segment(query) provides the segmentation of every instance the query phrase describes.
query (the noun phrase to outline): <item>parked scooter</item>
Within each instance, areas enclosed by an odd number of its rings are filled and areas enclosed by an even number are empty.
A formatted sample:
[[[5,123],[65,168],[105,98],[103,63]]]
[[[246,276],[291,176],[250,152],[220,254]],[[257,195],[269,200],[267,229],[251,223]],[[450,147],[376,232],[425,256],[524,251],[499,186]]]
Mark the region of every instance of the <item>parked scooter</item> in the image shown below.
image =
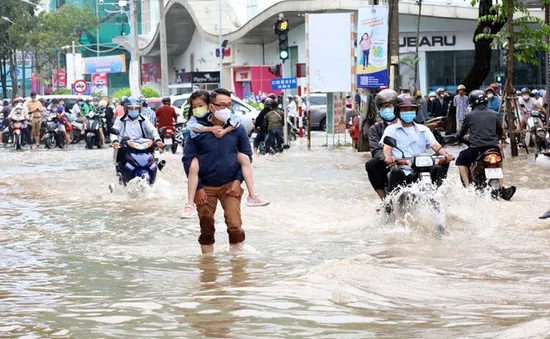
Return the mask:
[[[81,118],[76,118],[75,120],[71,122],[72,128],[72,137],[71,135],[72,140],[71,142],[72,144],[76,144],[80,142],[81,138],[81,133],[83,126],[82,127],[84,120]]]
[[[533,146],[538,149],[537,142],[537,129],[542,128],[543,124],[542,115],[540,111],[536,110],[532,110],[529,117],[526,122],[526,129],[528,130],[525,134],[524,145]]]
[[[87,116],[87,122],[85,127],[86,141],[86,148],[91,149],[95,146],[100,149],[102,145],[99,132],[101,124],[101,116],[93,111],[90,111]]]

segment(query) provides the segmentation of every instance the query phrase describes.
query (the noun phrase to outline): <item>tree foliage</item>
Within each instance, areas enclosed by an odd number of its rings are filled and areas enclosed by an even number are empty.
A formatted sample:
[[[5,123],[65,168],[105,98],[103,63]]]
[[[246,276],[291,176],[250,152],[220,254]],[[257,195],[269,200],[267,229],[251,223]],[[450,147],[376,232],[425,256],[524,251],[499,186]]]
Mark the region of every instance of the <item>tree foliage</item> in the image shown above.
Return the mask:
[[[140,88],[142,95],[146,98],[153,98],[160,97],[160,94],[155,89],[148,87],[142,87]],[[120,101],[121,101],[123,96],[129,97],[131,96],[131,92],[130,88],[123,88],[113,93],[112,98],[116,98]]]

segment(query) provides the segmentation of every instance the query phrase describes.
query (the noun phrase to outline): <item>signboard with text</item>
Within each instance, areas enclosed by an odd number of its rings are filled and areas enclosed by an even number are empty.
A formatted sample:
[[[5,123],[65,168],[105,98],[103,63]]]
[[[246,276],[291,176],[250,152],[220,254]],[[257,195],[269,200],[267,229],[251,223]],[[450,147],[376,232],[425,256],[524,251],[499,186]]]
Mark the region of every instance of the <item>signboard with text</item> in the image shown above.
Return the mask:
[[[297,88],[297,79],[295,78],[276,78],[271,80],[271,87],[274,91],[275,90],[294,89]]]
[[[333,100],[332,100],[334,120],[333,121],[333,134],[346,133],[345,108],[345,95],[341,91],[337,93],[333,93]]]
[[[120,54],[122,55],[118,55],[99,57],[91,57],[82,59],[83,69],[83,74],[104,73],[122,73],[126,72],[126,59],[124,54]]]
[[[357,87],[364,88],[376,88],[388,85],[388,62],[387,58],[388,52],[388,8],[385,4],[378,6],[369,6],[359,7],[358,14],[357,49],[357,62],[356,66],[357,82]]]

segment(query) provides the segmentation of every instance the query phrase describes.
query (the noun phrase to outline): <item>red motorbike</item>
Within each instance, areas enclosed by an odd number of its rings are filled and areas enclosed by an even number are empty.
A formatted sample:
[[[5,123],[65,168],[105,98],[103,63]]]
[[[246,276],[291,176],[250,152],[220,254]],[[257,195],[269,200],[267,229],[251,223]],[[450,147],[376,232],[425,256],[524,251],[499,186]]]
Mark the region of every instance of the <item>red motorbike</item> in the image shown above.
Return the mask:
[[[170,147],[172,153],[174,154],[177,152],[178,144],[175,139],[175,134],[176,132],[174,127],[163,127],[159,129],[159,134],[162,140],[165,145],[165,147]]]
[[[14,116],[11,120],[11,124],[13,136],[13,142],[16,149],[19,150],[22,148],[23,142],[24,128],[26,128],[26,124],[27,118],[23,115],[19,115],[19,114]]]

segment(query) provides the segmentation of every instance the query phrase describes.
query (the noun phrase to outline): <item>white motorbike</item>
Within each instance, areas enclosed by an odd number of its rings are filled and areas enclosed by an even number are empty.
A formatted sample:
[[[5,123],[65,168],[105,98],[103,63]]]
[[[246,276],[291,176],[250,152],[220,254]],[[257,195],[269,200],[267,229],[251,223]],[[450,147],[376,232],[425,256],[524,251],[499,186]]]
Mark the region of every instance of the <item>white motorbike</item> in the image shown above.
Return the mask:
[[[526,122],[526,129],[528,130],[525,135],[524,145],[528,146],[532,145],[538,149],[537,141],[538,142],[540,141],[540,137],[537,136],[538,130],[543,128],[543,123],[540,111],[536,110],[532,110],[529,117]]]

